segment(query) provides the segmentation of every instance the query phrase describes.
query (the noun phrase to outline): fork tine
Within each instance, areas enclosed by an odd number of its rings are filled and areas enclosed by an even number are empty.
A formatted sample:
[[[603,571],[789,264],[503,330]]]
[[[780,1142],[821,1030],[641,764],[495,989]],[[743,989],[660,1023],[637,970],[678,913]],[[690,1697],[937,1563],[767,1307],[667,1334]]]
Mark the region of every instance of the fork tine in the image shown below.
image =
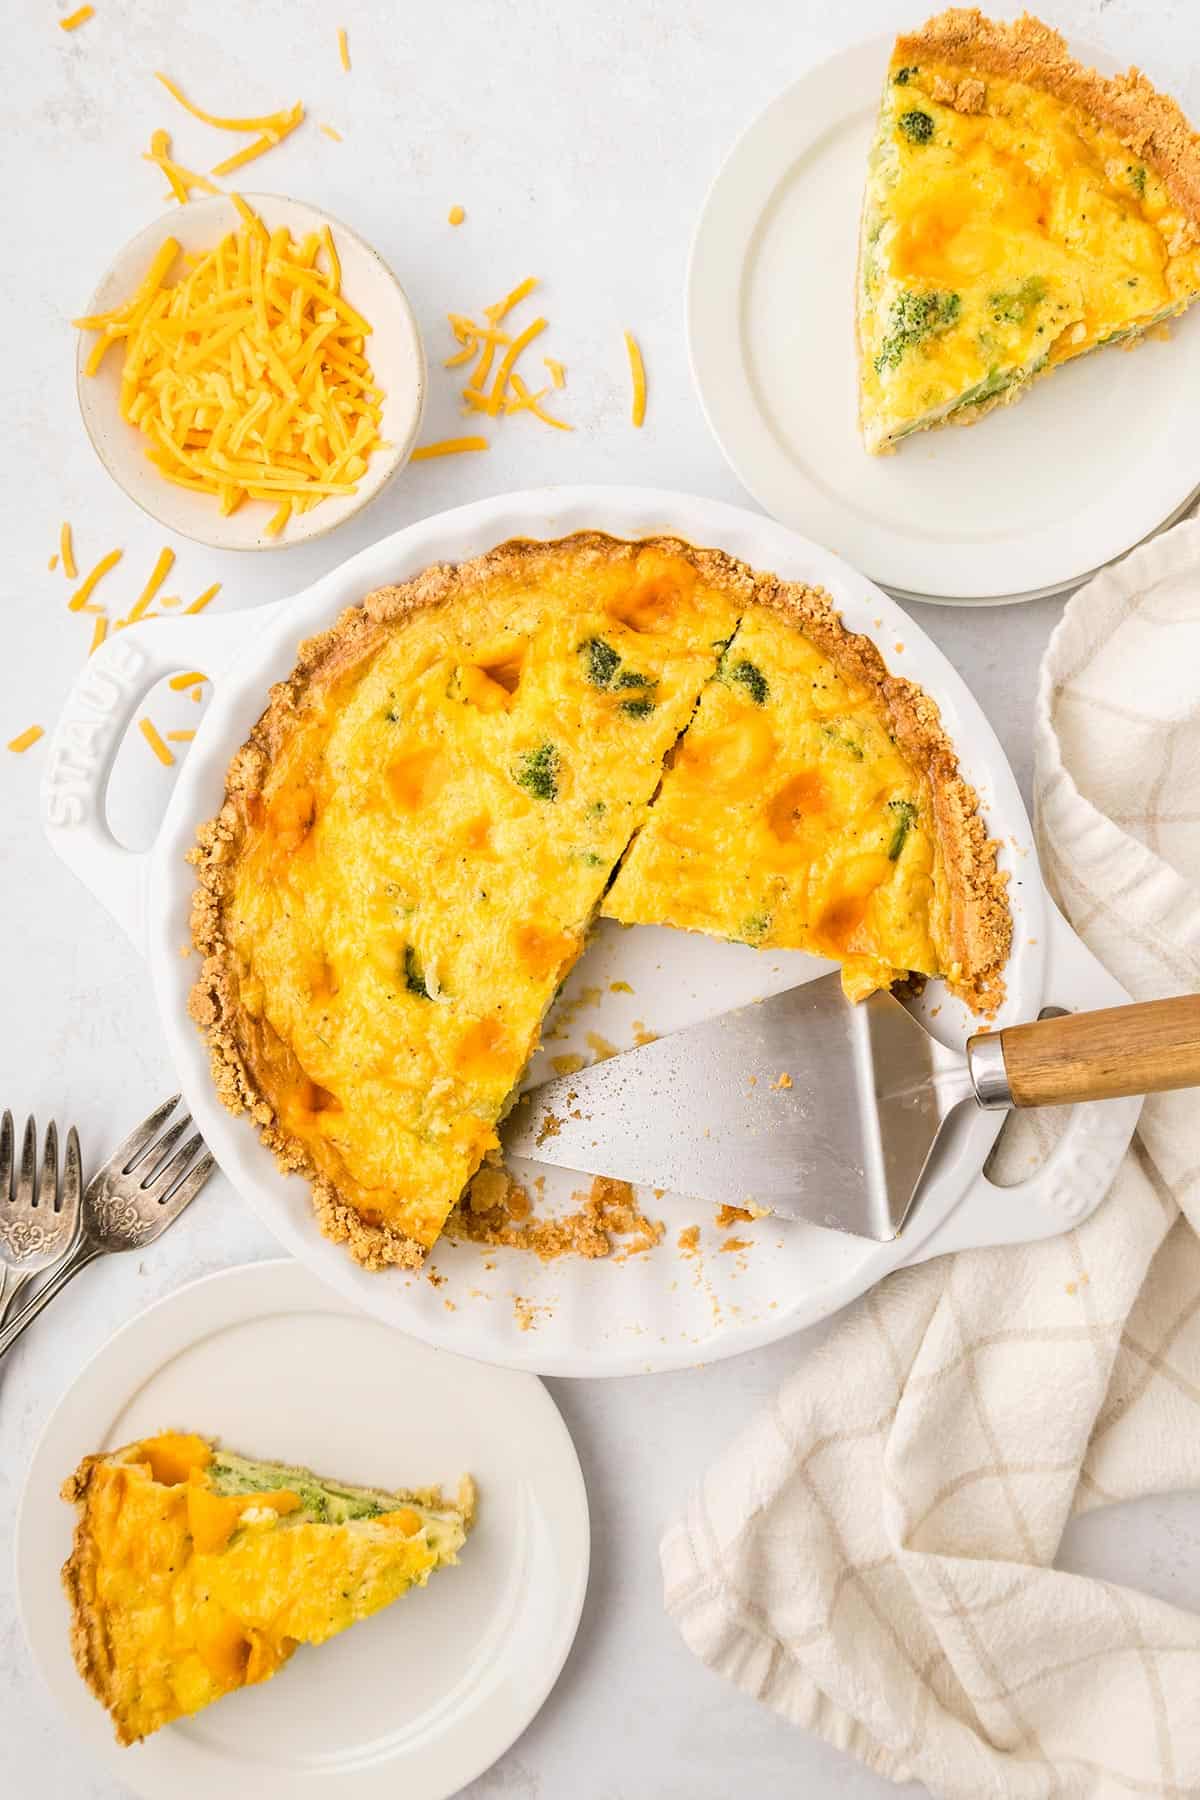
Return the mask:
[[[82,1193],[83,1183],[81,1150],[76,1128],[72,1125],[68,1131],[66,1155],[61,1188],[61,1208],[63,1212],[78,1211]]]
[[[197,1131],[166,1163],[161,1165],[141,1184],[143,1191],[147,1192],[151,1199],[162,1201],[174,1184],[185,1172],[197,1151],[204,1148],[202,1136]]]
[[[168,1130],[138,1161],[146,1169],[140,1185],[148,1190],[164,1166],[171,1151],[192,1124],[190,1114],[185,1114],[182,1119],[172,1124]]]
[[[57,1211],[58,1189],[58,1143],[56,1123],[52,1120],[48,1126],[44,1142],[41,1168],[35,1204],[53,1211]]]
[[[34,1178],[36,1158],[36,1123],[32,1114],[27,1117],[23,1138],[21,1157],[15,1196],[17,1203],[24,1206],[32,1206],[34,1202]]]
[[[163,1225],[170,1223],[196,1195],[204,1185],[216,1166],[214,1157],[207,1151],[174,1190],[164,1195],[159,1201]],[[191,1153],[192,1145],[188,1144],[187,1153]],[[201,1143],[201,1139],[197,1137],[193,1143]]]
[[[14,1137],[14,1130],[11,1110],[5,1109],[0,1124],[0,1201],[10,1201],[12,1197]]]
[[[101,1172],[115,1179],[131,1171],[178,1103],[181,1095],[175,1094],[156,1109],[118,1145]]]

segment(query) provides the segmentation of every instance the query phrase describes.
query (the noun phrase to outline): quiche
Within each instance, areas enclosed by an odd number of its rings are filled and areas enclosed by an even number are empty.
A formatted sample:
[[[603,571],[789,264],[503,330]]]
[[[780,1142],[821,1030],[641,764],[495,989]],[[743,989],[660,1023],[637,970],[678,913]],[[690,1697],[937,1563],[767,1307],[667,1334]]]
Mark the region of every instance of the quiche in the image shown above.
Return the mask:
[[[976,1009],[991,1010],[1000,996],[1010,920],[995,853],[931,699],[888,671],[872,643],[844,629],[827,596],[670,538],[629,542],[583,533],[551,543],[517,542],[373,594],[307,644],[230,768],[222,811],[199,830],[192,937],[204,961],[189,1004],[210,1045],[217,1090],[232,1110],[248,1109],[282,1166],[309,1177],[321,1228],[369,1267],[417,1267],[485,1155],[537,1042],[543,1018],[598,912],[836,957],[852,997],[916,974],[942,977]]]
[[[388,1492],[333,1483],[300,1468],[246,1459],[194,1434],[170,1432],[84,1459],[61,1492],[79,1510],[72,1551],[61,1573],[72,1613],[71,1644],[78,1670],[113,1719],[119,1742],[127,1745],[239,1688],[272,1678],[301,1644],[319,1644],[388,1605],[438,1567],[456,1561],[473,1517],[474,1488],[465,1477],[455,1504],[436,1491]]]
[[[972,10],[951,9],[897,40],[886,77],[876,136],[870,153],[860,240],[857,309],[861,429],[868,452],[886,452],[911,433],[944,423],[966,424],[1017,398],[1034,378],[1105,344],[1130,346],[1188,306],[1200,290],[1200,140],[1174,101],[1158,92],[1138,70],[1108,79],[1070,59],[1063,38],[1029,15],[1001,25]]]

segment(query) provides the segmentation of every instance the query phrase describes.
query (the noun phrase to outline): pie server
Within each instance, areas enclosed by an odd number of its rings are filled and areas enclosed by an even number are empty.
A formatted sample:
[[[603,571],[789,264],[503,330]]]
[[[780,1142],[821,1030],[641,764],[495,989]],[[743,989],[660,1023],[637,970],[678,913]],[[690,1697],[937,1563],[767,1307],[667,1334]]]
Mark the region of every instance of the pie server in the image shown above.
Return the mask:
[[[989,1109],[1058,1105],[1200,1085],[1200,994],[1053,1018],[972,1036],[963,1055],[940,1044],[900,1002],[883,992],[855,1005],[846,1001],[837,972],[684,1029],[527,1091],[500,1130],[506,1153],[583,1172],[606,1175],[718,1203],[745,1205],[883,1242],[897,1236],[951,1114],[967,1102]]]

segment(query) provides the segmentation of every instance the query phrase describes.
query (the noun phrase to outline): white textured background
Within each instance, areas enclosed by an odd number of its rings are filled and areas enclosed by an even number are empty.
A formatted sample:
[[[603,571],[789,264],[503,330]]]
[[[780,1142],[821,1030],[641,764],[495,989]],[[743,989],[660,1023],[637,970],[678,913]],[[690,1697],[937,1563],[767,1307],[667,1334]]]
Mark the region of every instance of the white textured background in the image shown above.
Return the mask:
[[[643,482],[745,501],[709,436],[690,386],[681,320],[689,236],[708,185],[736,134],[782,86],[831,51],[868,34],[917,22],[925,8],[887,0],[833,6],[813,0],[473,0],[399,7],[348,0],[331,11],[308,0],[96,1],[97,17],[70,37],[57,29],[55,0],[21,0],[5,14],[5,127],[0,139],[7,248],[0,271],[6,351],[0,493],[0,743],[33,721],[51,726],[91,625],[65,612],[66,583],[45,569],[62,517],[72,519],[81,570],[116,543],[127,555],[103,593],[113,606],[132,601],[165,538],[107,483],[76,421],[70,319],[117,248],[162,209],[162,179],[138,157],[156,126],[167,125],[182,163],[211,167],[216,135],[178,112],[150,75],[163,67],[214,111],[268,110],[303,98],[310,122],[254,170],[261,186],[311,200],[357,228],[401,275],[425,332],[433,375],[425,438],[460,430],[451,376],[440,371],[446,309],[471,311],[531,271],[541,276],[550,329],[538,348],[568,364],[570,437],[518,417],[498,425],[490,454],[412,469],[361,519],[313,547],[240,560],[182,544],[169,589],[190,597],[220,578],[220,609],[284,597],[368,542],[430,511],[512,487],[573,480]],[[805,1353],[802,1338],[704,1371],[609,1383],[553,1383],[583,1461],[594,1521],[592,1582],[581,1632],[556,1694],[513,1751],[469,1790],[473,1800],[728,1800],[730,1794],[883,1796],[889,1786],[735,1695],[694,1664],[661,1614],[656,1549],[659,1527],[687,1483]],[[0,756],[0,1105],[76,1123],[96,1158],[172,1084],[144,975],[128,943],[43,846],[35,811],[42,745],[24,757]],[[65,1386],[118,1323],[191,1276],[274,1251],[224,1182],[218,1182],[147,1259],[93,1267],[15,1351],[0,1374],[0,1793],[112,1800],[125,1790],[89,1769],[32,1674],[13,1608],[9,1540],[31,1445]],[[1059,607],[1048,601],[1006,610],[912,609],[972,683],[1027,788],[1035,667]],[[1070,1533],[1064,1560],[1200,1606],[1200,1506],[1181,1498],[1094,1516]],[[1200,114],[1200,9],[1193,0],[1058,0],[1040,10],[1055,23],[1142,65]],[[622,328],[639,333],[651,380],[647,429],[630,431]],[[348,26],[354,73],[339,70],[336,25]],[[445,224],[451,202],[469,212],[459,231]],[[342,145],[318,134],[319,119],[345,132]]]

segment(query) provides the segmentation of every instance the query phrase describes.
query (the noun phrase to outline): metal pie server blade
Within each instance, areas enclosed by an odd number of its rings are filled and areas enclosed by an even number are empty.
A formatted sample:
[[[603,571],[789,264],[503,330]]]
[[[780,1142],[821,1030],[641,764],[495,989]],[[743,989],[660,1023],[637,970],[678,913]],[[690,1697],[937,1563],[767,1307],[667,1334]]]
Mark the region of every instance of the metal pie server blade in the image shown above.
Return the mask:
[[[890,995],[879,993],[856,1005],[847,1002],[837,972],[683,1030],[528,1091],[500,1129],[506,1153],[578,1171],[606,1175],[720,1204],[749,1206],[882,1241],[893,1239],[903,1222],[944,1120],[972,1091],[965,1058],[944,1048]]]

